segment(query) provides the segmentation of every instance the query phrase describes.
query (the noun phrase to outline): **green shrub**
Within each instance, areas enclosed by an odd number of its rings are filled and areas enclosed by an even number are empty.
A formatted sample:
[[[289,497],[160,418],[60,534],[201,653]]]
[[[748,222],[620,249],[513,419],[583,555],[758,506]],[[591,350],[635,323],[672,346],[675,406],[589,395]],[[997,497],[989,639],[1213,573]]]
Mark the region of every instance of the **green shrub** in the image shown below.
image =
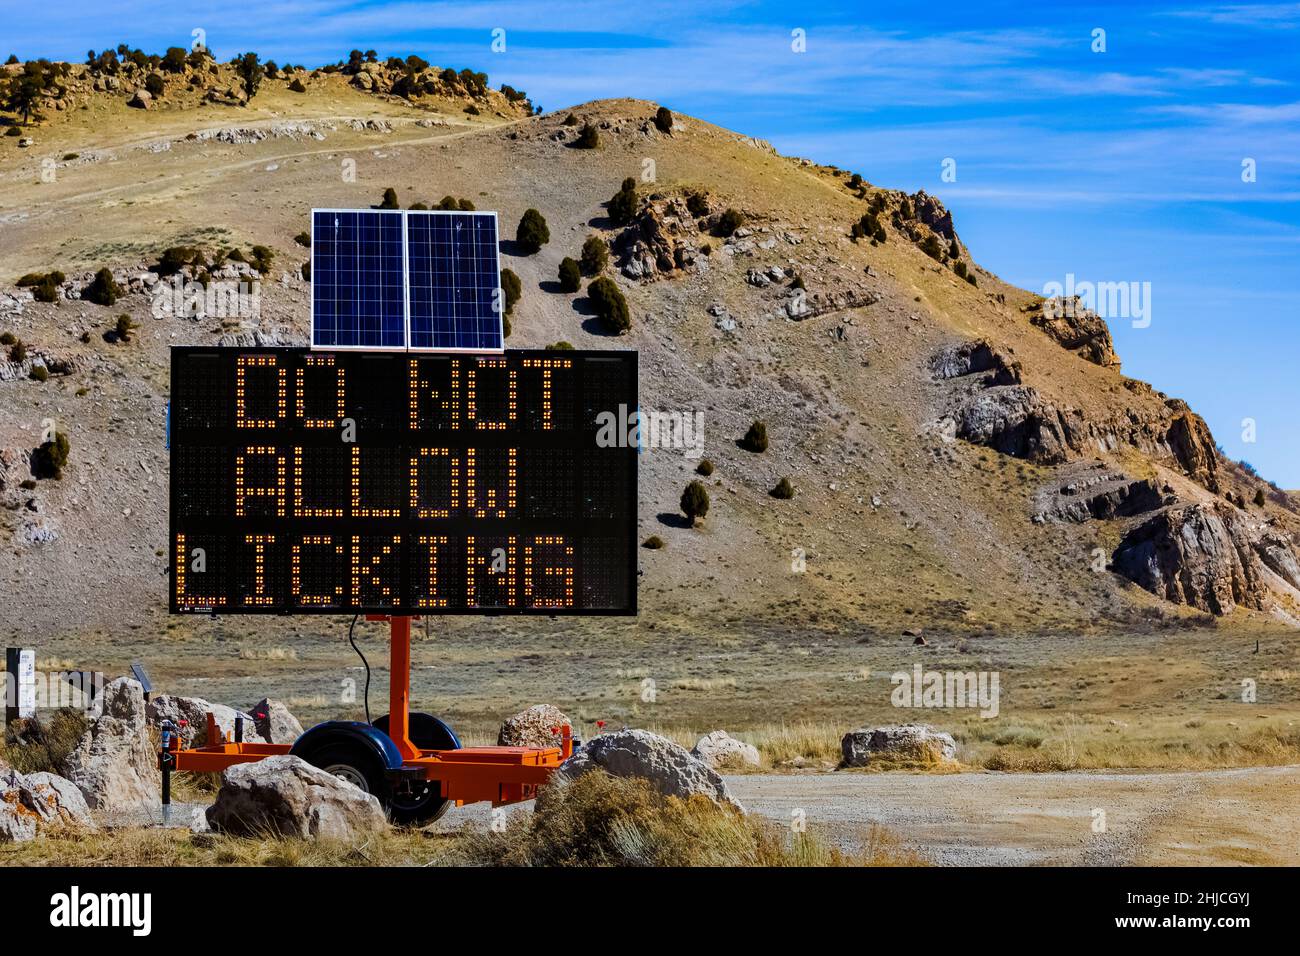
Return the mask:
[[[741,443],[746,450],[757,453],[765,452],[769,446],[766,424],[762,421],[756,420],[751,425]]]
[[[588,295],[597,314],[608,330],[617,334],[627,332],[631,327],[630,312],[625,298],[614,282],[606,277],[600,277],[593,280],[588,287]]]
[[[657,110],[654,119],[654,124],[662,133],[671,133],[673,126],[673,115],[670,110],[665,107],[661,106]]]
[[[21,129],[17,126],[11,126],[5,130],[5,136],[10,137],[18,137],[22,135]]]
[[[305,261],[301,267],[301,273],[304,280],[309,282],[311,279],[311,261]]]
[[[968,272],[965,278],[968,283],[973,286],[978,286],[978,283],[976,275],[973,271],[968,271]]]
[[[580,258],[581,271],[588,276],[596,275],[604,271],[608,263],[609,255],[608,245],[603,238],[592,234],[585,241],[582,247]]]
[[[82,298],[96,304],[104,306],[112,306],[123,293],[115,280],[112,273],[107,267],[102,267],[95,275],[91,283],[83,290]]]
[[[34,456],[33,467],[37,477],[61,479],[70,454],[70,441],[64,433],[56,431],[54,440],[43,442],[38,448]]]
[[[266,275],[270,273],[274,257],[274,251],[263,245],[254,245],[251,250],[251,257],[250,264],[262,275]]]
[[[578,125],[579,121],[577,117],[571,111],[562,122],[562,125],[570,127]]]
[[[921,250],[928,256],[937,261],[942,261],[944,257],[944,249],[941,243],[935,235],[929,234],[923,240],[920,245]]]
[[[401,209],[400,204],[398,202],[396,190],[392,187],[388,187],[384,190],[381,202],[377,208],[382,209]]]
[[[311,237],[310,233],[306,231],[302,231],[294,237],[294,242],[303,247],[310,248],[311,246]]]
[[[727,208],[719,219],[717,228],[718,234],[724,237],[731,236],[736,230],[742,226],[745,220],[743,214],[733,208]]]
[[[425,202],[416,202],[407,207],[413,211],[426,211],[430,208]]]
[[[798,275],[790,282],[789,287],[793,289],[806,290],[806,285],[801,275]]]
[[[683,513],[693,522],[704,519],[709,511],[710,503],[708,492],[702,483],[693,479],[685,488],[681,496],[680,507]]]
[[[63,284],[66,280],[65,274],[59,270],[53,270],[48,273],[28,273],[18,279],[15,284],[18,288],[34,288],[38,301],[54,301],[53,298],[41,298],[39,292],[42,287],[53,288],[57,294],[57,287]]]
[[[545,346],[545,350],[550,351],[570,351],[574,350],[574,346],[566,340],[561,340]]]
[[[794,498],[795,490],[788,477],[782,477],[770,493],[772,497],[784,500]]]
[[[1257,507],[1264,507],[1266,503],[1267,499],[1263,488],[1257,488],[1253,499],[1254,503]]]
[[[516,240],[526,253],[530,255],[539,251],[550,239],[549,229],[545,219],[539,211],[534,208],[529,208],[522,216],[516,231]]]
[[[583,127],[574,143],[574,148],[585,149],[595,149],[599,147],[600,143],[599,133],[595,126],[588,122]]]
[[[114,334],[118,341],[125,342],[130,342],[132,334],[136,328],[136,325],[127,314],[122,314],[117,317],[114,327]]]
[[[510,316],[516,303],[520,300],[522,293],[522,284],[517,274],[508,268],[501,271],[502,292],[504,297],[504,316]]]
[[[665,543],[662,538],[656,535],[652,535],[643,542],[643,547],[652,550],[658,550],[665,547]]]
[[[42,365],[33,365],[29,371],[29,378],[42,383],[46,382],[49,377],[48,369]]]
[[[10,361],[20,364],[26,360],[27,354],[27,349],[25,344],[20,340],[15,340],[9,349],[9,355]]]
[[[565,293],[573,293],[580,290],[582,277],[578,262],[570,257],[565,257],[560,263],[558,271],[560,290]]]
[[[201,254],[195,247],[182,246],[166,248],[161,255],[155,271],[161,276],[170,276],[180,271],[184,266],[195,263]],[[242,261],[242,254],[238,254],[238,249],[229,253],[228,258],[235,258],[237,253],[239,261]]]
[[[964,261],[959,259],[953,262],[953,272],[960,278],[965,279],[968,273],[967,267]]]
[[[609,215],[612,222],[617,225],[624,225],[631,222],[637,211],[637,205],[636,184],[634,178],[626,177],[623,182],[619,191],[607,204]]]
[[[694,217],[700,217],[708,215],[710,209],[707,195],[701,191],[692,191],[686,195],[686,202],[688,210]]]
[[[0,334],[0,345],[8,347],[13,345],[18,341],[16,336],[11,331],[6,331]]]
[[[707,477],[712,475],[715,469],[714,464],[707,458],[701,460],[696,467],[696,472],[702,476]]]
[[[165,84],[163,78],[159,75],[155,73],[150,73],[145,80],[145,89],[152,97],[157,98],[162,97],[165,91]]]

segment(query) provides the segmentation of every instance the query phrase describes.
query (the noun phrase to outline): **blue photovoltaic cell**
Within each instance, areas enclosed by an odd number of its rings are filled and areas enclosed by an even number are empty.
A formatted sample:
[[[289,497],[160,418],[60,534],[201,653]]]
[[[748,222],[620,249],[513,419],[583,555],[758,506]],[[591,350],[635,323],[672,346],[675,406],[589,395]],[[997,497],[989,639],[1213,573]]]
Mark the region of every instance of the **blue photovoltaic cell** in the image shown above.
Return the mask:
[[[314,211],[312,243],[313,347],[406,348],[403,243],[403,215],[401,211]]]
[[[409,280],[410,344],[411,349],[452,349],[503,350],[501,314],[494,307],[499,283],[496,220],[495,213],[407,212],[407,260]]]

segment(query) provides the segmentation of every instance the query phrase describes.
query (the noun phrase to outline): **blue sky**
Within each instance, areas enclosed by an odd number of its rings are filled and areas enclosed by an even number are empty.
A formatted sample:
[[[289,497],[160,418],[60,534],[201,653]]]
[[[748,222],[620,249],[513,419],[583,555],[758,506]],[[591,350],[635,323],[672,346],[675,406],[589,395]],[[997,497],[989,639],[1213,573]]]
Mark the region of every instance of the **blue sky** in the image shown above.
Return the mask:
[[[977,262],[1035,292],[1064,280],[1151,283],[1151,323],[1140,329],[1121,316],[1110,320],[1126,372],[1190,402],[1205,417],[1229,456],[1247,459],[1283,487],[1300,489],[1300,307],[1300,3],[1225,4],[1058,3],[900,4],[735,2],[365,2],[274,0],[253,4],[134,0],[103,2],[6,3],[0,55],[74,57],[124,40],[151,51],[188,43],[199,27],[219,57],[252,48],[273,59],[313,65],[342,58],[353,47],[389,54],[418,53],[438,65],[469,66],[526,91],[548,110],[610,95],[642,97],[773,142],[782,151],[857,170],[876,185],[933,192],[947,202]],[[492,29],[505,29],[506,51],[491,52]],[[956,160],[956,181],[941,180],[943,159]],[[1256,182],[1242,182],[1242,162],[1255,160]],[[795,29],[806,31],[806,51],[791,49]],[[1254,419],[1256,441],[1243,441],[1243,419]],[[1094,52],[1096,29],[1105,30],[1105,52]]]

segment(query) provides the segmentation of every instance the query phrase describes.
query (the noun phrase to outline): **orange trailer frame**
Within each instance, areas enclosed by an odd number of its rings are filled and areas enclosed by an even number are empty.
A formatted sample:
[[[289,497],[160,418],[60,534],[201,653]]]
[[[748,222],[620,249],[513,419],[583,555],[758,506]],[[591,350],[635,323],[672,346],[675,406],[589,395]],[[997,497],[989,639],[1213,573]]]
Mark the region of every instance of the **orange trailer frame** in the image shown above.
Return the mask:
[[[486,801],[498,806],[535,798],[538,789],[573,751],[571,726],[560,727],[560,747],[519,747],[499,746],[436,750],[421,749],[410,740],[410,679],[411,623],[418,618],[369,614],[366,620],[390,622],[390,702],[388,735],[402,756],[402,769],[439,785],[442,797],[455,805]],[[290,754],[291,744],[237,742],[220,731],[212,714],[207,715],[207,741],[221,741],[197,748],[181,749],[178,733],[171,735],[159,757],[164,775],[163,805],[170,804],[169,772],[219,772],[237,764],[253,762],[269,757]]]

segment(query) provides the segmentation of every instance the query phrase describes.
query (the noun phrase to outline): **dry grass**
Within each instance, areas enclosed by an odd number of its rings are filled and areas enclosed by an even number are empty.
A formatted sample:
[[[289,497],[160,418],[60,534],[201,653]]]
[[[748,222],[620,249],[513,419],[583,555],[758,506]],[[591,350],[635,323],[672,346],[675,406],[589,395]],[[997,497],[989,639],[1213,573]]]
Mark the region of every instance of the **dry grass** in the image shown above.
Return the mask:
[[[827,846],[808,833],[794,834],[767,820],[718,806],[700,795],[685,800],[659,795],[645,780],[615,777],[596,771],[571,782],[561,782],[545,791],[532,815],[519,815],[501,832],[467,836],[461,848],[466,863],[513,866],[862,866],[919,865],[919,860],[885,832],[872,830],[863,853],[851,854]]]
[[[533,814],[517,814],[502,832],[459,831],[449,834],[415,830],[393,830],[356,844],[288,838],[238,838],[212,834],[195,835],[186,830],[124,829],[92,833],[54,828],[37,841],[0,847],[0,866],[273,866],[296,867],[371,866],[902,866],[923,865],[923,861],[882,828],[874,827],[864,835],[862,852],[848,853],[826,845],[807,833],[796,834],[764,819],[720,807],[702,796],[684,800],[659,795],[644,780],[617,778],[598,772],[548,789]]]
[[[0,756],[20,773],[50,772],[61,775],[66,757],[74,750],[89,727],[89,720],[81,711],[69,708],[49,712],[34,720],[16,722],[8,728],[0,745]]]

